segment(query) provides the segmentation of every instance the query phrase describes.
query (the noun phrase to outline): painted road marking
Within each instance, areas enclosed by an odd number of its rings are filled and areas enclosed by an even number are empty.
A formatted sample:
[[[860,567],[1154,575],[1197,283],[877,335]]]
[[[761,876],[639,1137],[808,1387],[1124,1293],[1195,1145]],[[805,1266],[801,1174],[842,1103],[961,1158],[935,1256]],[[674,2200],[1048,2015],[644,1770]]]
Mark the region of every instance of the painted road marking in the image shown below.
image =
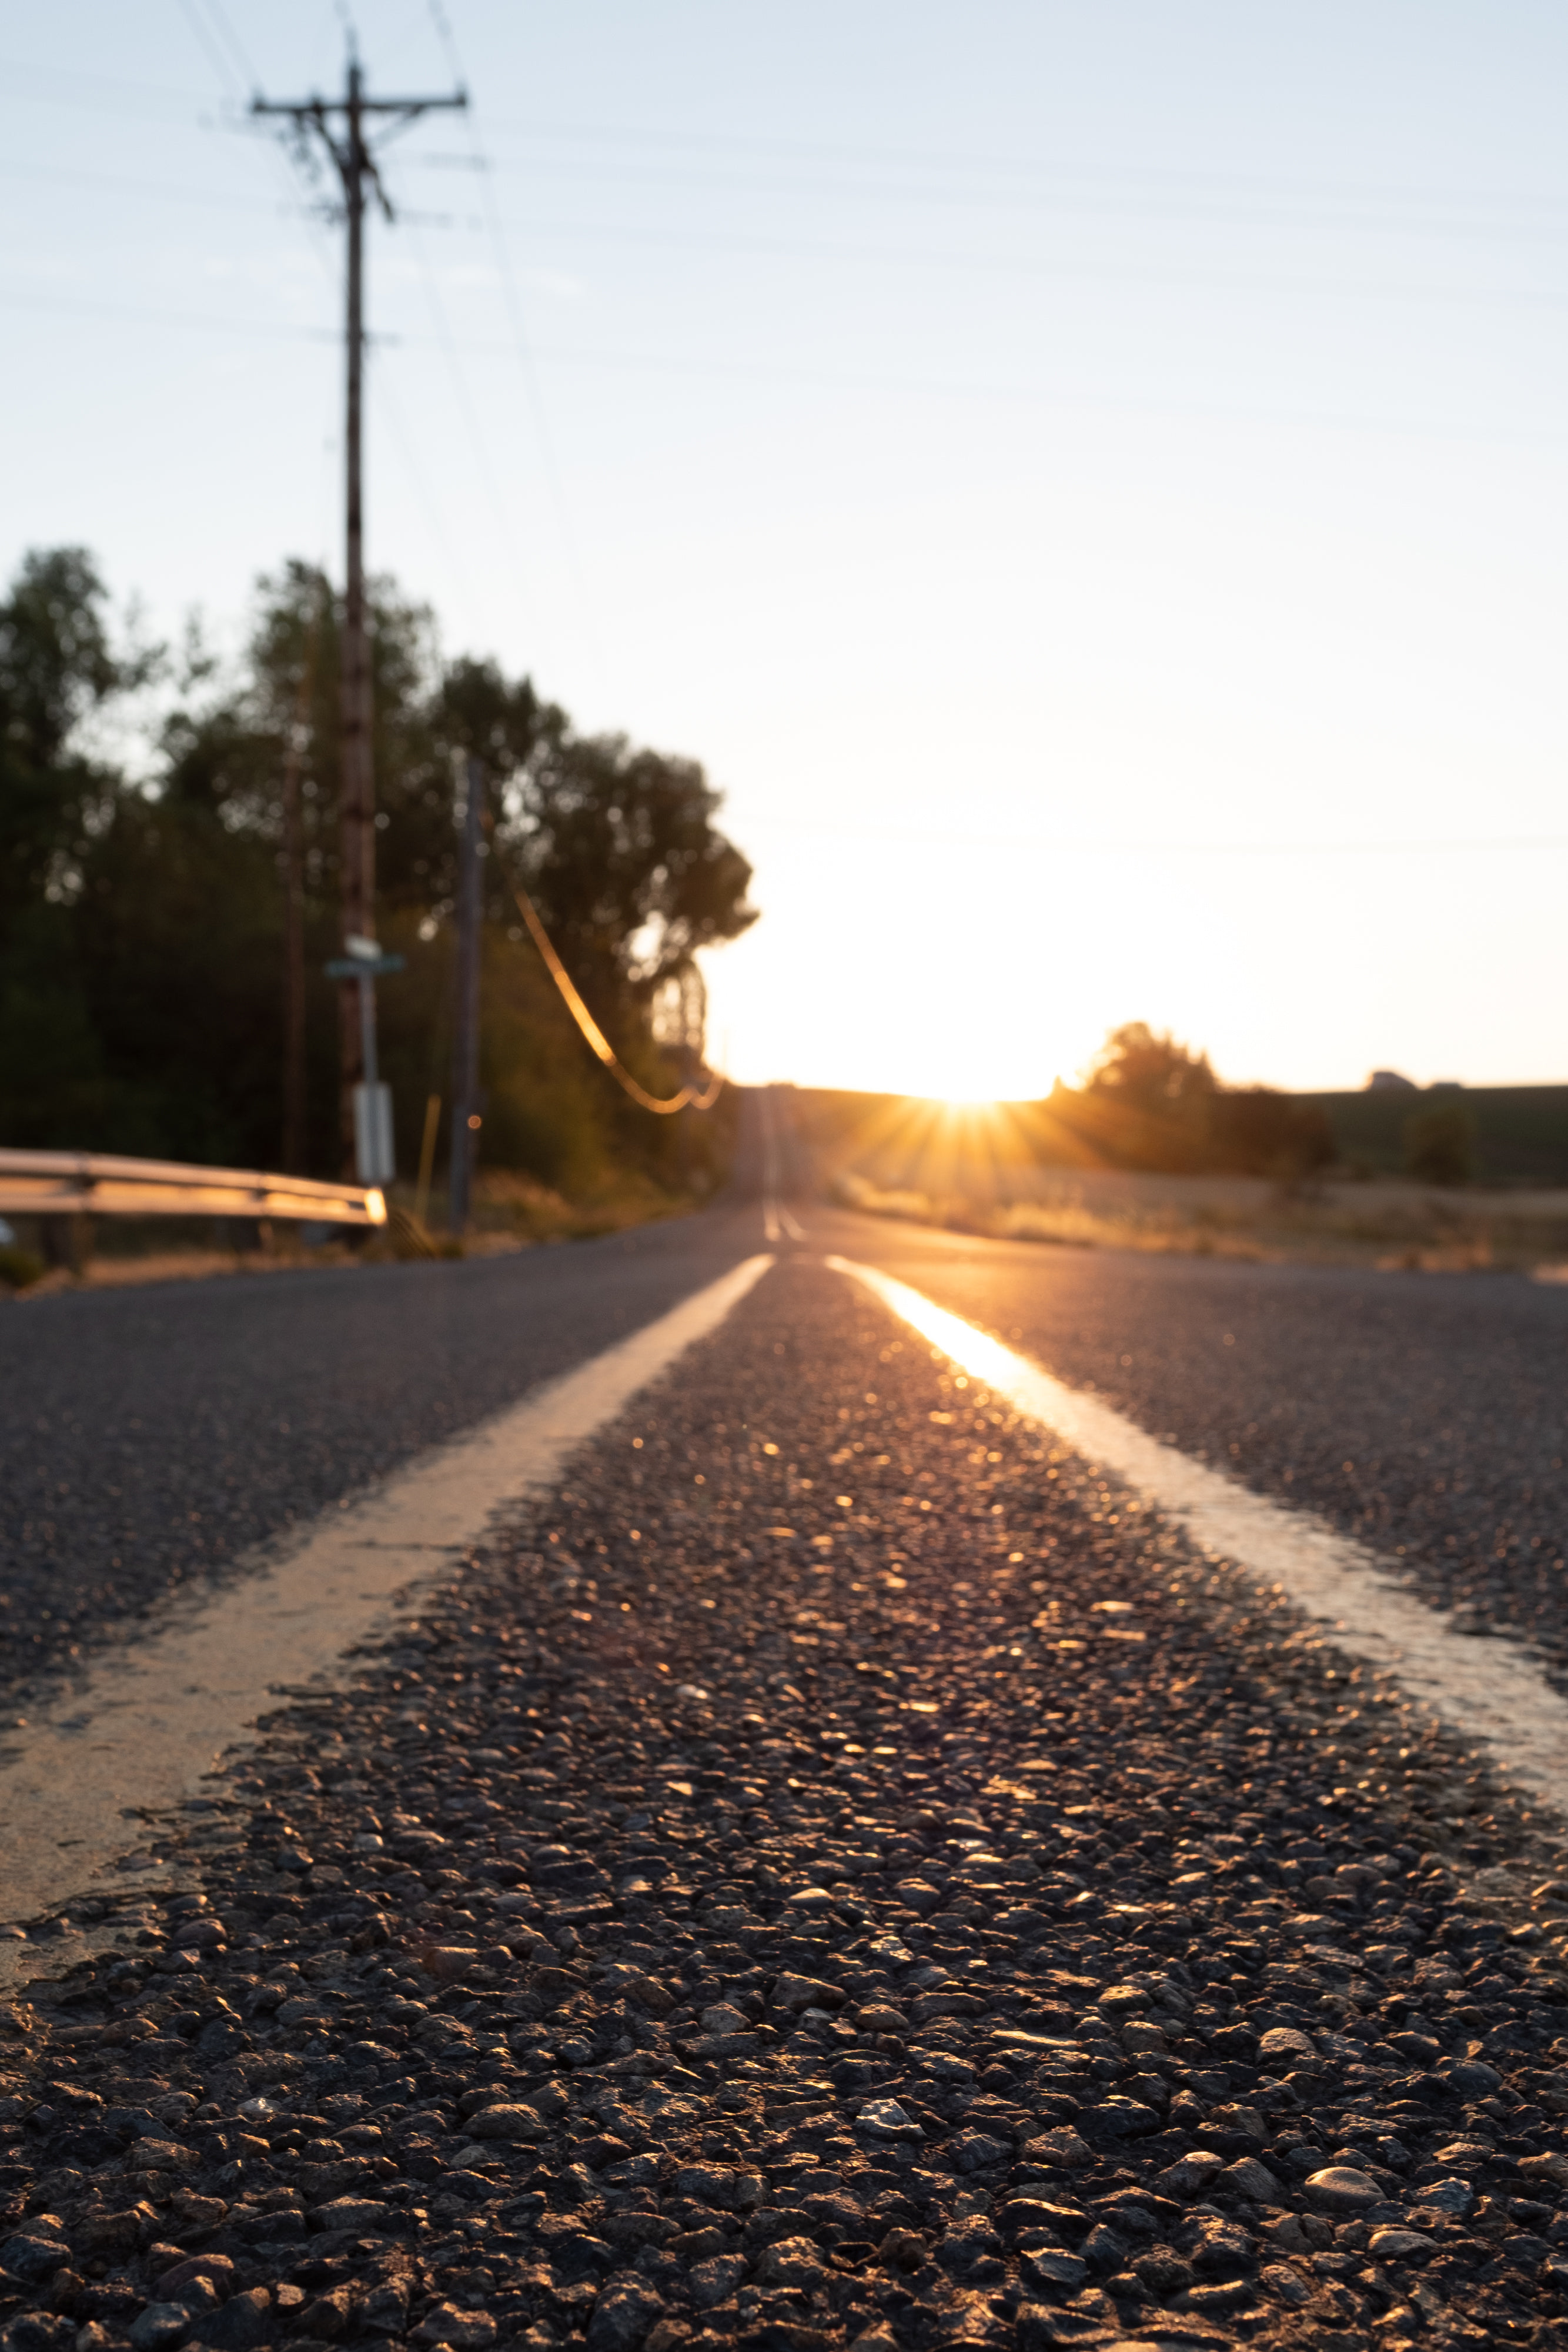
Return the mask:
[[[280,1690],[315,1683],[326,1693],[340,1681],[344,1653],[386,1628],[393,1601],[483,1535],[497,1510],[553,1486],[567,1458],[738,1304],[775,1260],[758,1254],[598,1358],[536,1391],[461,1439],[412,1464],[350,1507],[317,1517],[285,1558],[257,1554],[255,1573],[179,1604],[168,1622],[114,1658],[95,1664],[73,1692],[5,1740],[0,1766],[0,1895],[5,1918],[17,1922],[59,1907],[148,1837],[145,1821],[203,1793],[201,1780],[225,1749],[248,1744],[245,1729]],[[37,1969],[48,1948],[16,1943],[0,1951],[0,1982]]]
[[[1066,1384],[916,1290],[876,1269],[836,1255],[825,1263],[873,1292],[899,1318],[996,1393],[1180,1523],[1203,1552],[1239,1567],[1332,1628],[1336,1645],[1393,1675],[1406,1692],[1470,1739],[1486,1745],[1501,1777],[1561,1808],[1568,1787],[1568,1702],[1553,1691],[1527,1653],[1503,1641],[1455,1637],[1440,1614],[1396,1580],[1386,1558],[1344,1536],[1316,1513],[1271,1501],[1151,1436],[1113,1409]]]

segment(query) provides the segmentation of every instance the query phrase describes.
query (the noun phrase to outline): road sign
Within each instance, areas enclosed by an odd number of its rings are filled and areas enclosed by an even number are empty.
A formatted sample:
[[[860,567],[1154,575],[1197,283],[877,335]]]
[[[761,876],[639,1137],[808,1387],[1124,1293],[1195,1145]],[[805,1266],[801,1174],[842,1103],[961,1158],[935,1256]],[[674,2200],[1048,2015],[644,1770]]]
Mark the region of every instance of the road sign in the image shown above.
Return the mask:
[[[405,969],[406,960],[402,954],[390,953],[378,955],[374,960],[358,957],[332,960],[325,967],[327,976],[335,980],[352,979],[372,979],[396,973]]]

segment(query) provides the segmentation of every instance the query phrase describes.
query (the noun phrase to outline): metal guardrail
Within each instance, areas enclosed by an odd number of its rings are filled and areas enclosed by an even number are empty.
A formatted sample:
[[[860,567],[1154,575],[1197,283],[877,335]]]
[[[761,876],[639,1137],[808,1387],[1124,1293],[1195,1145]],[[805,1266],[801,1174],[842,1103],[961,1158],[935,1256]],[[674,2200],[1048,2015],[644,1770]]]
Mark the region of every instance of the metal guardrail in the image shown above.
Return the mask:
[[[52,1215],[226,1216],[380,1227],[388,1220],[381,1190],[276,1174],[69,1151],[40,1151],[0,1148],[0,1215],[12,1213]]]

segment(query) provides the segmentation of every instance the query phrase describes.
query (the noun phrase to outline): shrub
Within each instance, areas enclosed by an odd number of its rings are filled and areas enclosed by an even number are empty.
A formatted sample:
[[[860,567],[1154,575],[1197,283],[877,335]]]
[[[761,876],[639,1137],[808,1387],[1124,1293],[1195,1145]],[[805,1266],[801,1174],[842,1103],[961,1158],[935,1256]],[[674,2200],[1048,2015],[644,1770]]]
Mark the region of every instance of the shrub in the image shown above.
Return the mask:
[[[1207,1104],[1208,1124],[1218,1166],[1228,1172],[1294,1180],[1313,1174],[1333,1161],[1335,1146],[1328,1119],[1321,1106],[1301,1102],[1273,1089],[1262,1086],[1217,1091]]]
[[[1473,1124],[1468,1108],[1451,1100],[1412,1114],[1405,1122],[1403,1133],[1406,1173],[1417,1181],[1441,1186],[1459,1186],[1469,1181],[1473,1173]]]
[[[28,1250],[17,1244],[0,1245],[0,1283],[11,1289],[25,1289],[40,1279],[46,1270],[43,1260]]]

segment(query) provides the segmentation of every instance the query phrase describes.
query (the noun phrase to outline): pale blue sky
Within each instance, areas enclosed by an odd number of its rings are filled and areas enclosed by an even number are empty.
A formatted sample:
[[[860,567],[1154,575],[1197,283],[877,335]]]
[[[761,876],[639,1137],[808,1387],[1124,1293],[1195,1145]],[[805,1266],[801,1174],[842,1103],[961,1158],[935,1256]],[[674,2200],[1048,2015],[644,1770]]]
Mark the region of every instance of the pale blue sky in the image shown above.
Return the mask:
[[[1339,0],[858,0],[543,6],[445,0],[475,113],[407,133],[388,160],[402,224],[372,232],[370,556],[437,606],[448,643],[527,667],[578,716],[705,759],[756,867],[764,922],[711,965],[716,1039],[740,1075],[981,1094],[1037,1092],[1082,1064],[1112,1022],[1145,1016],[1207,1046],[1227,1076],[1357,1085],[1374,1062],[1472,1080],[1568,1076],[1564,750],[1568,24],[1548,6]],[[0,295],[6,331],[3,564],[31,544],[85,540],[166,629],[197,602],[233,636],[254,574],[293,551],[340,564],[338,239],[303,216],[298,175],[241,121],[253,76],[285,97],[340,79],[342,12],[321,0],[58,0],[5,11]],[[441,89],[453,70],[427,0],[362,0],[355,14],[373,89]]]

